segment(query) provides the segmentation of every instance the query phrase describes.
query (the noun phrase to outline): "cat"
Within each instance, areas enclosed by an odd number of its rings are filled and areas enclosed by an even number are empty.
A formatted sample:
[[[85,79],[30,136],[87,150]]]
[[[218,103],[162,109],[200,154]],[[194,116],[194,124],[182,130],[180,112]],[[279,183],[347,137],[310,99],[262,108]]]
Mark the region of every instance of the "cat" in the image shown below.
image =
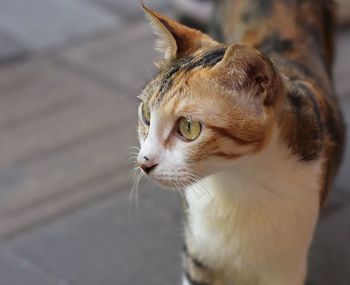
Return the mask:
[[[333,88],[332,80],[334,5],[328,0],[217,0],[212,26],[216,33],[215,38],[179,23],[144,6],[144,10],[159,38],[158,46],[163,58],[156,64],[160,72],[147,85],[140,94],[138,136],[141,147],[137,159],[138,167],[153,180],[164,187],[179,189],[183,196],[184,226],[183,285],[301,285],[305,283],[308,251],[321,208],[324,204],[341,161],[344,143],[344,127],[341,113]]]

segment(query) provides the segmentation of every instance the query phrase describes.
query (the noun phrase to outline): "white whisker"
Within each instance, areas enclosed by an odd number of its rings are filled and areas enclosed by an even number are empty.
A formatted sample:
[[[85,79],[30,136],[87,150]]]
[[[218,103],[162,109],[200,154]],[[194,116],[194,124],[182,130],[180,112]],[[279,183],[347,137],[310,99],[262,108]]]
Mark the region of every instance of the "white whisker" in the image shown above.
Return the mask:
[[[142,62],[142,63],[147,71],[149,75],[149,80],[152,80],[153,79],[153,75],[151,71],[147,65],[146,66],[145,62]]]
[[[141,180],[143,176],[143,172],[137,167],[135,167],[132,171],[132,178],[133,182],[132,183],[132,187],[129,196],[129,219],[131,219],[131,210],[133,198],[134,196],[135,200],[134,201],[136,208],[137,217],[139,217],[138,198],[138,189],[140,181]],[[137,175],[137,171],[139,171],[138,173]]]

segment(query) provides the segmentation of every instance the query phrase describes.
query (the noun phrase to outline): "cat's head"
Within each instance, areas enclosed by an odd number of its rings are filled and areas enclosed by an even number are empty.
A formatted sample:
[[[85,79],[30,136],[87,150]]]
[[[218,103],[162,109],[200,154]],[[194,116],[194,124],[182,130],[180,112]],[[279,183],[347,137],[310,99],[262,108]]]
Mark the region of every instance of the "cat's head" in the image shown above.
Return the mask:
[[[159,64],[159,73],[145,88],[140,96],[138,135],[141,147],[138,157],[138,165],[154,180],[164,186],[182,186],[190,184],[196,180],[235,165],[243,158],[261,151],[269,140],[271,129],[275,119],[279,96],[280,79],[270,60],[255,49],[242,45],[225,45],[217,42],[199,31],[191,29],[144,7],[147,15],[160,39],[158,46],[164,56]]]

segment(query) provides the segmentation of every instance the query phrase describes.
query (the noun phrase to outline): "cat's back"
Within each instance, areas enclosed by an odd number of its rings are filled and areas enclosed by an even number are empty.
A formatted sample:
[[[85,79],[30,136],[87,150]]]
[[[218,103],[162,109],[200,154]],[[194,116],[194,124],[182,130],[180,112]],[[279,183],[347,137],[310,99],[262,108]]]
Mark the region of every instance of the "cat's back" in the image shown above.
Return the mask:
[[[305,146],[309,147],[311,153],[313,148],[320,148],[326,161],[325,170],[324,188],[322,200],[326,197],[331,183],[340,165],[344,150],[345,128],[339,104],[334,90],[332,72],[333,67],[336,8],[334,1],[326,0],[303,1],[299,0],[284,1],[280,0],[270,0],[266,1],[254,0],[223,0],[217,2],[212,26],[215,36],[228,43],[242,43],[256,48],[268,56],[276,66],[288,79],[288,83],[297,93],[290,91],[287,95],[290,107],[299,119],[290,120],[282,126],[286,131],[284,136],[295,149],[304,151]],[[320,138],[317,146],[308,143],[311,139],[305,134],[318,132]],[[295,128],[303,129],[301,135],[295,135]],[[312,119],[308,114],[312,109],[315,115]],[[300,102],[299,98],[308,98]]]

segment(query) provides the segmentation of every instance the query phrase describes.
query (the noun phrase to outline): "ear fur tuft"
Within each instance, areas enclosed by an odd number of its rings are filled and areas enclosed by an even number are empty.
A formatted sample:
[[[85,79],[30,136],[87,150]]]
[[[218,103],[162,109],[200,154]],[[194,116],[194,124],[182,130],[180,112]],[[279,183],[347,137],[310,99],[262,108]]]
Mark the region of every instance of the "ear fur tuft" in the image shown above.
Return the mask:
[[[170,32],[161,21],[161,15],[151,10],[144,5],[143,0],[141,4],[147,18],[151,24],[152,28],[154,32],[158,37],[158,39],[156,43],[156,49],[160,52],[164,54],[164,58],[167,60],[174,58],[177,52],[177,46],[176,41],[172,34]]]
[[[228,48],[222,61],[215,66],[212,71],[218,80],[226,89],[238,91],[245,90],[253,90],[255,94],[251,94],[256,98],[259,98],[263,100],[264,104],[268,105],[272,103],[276,90],[278,86],[278,82],[275,69],[270,59],[265,56],[255,49],[244,45],[233,45]]]
[[[202,47],[206,45],[215,44],[216,42],[206,35],[197,30],[187,27],[177,22],[146,7],[142,1],[142,7],[153,28],[154,32],[159,36],[157,43],[157,49],[161,51],[164,55],[164,60],[172,60],[184,57],[196,51]]]

